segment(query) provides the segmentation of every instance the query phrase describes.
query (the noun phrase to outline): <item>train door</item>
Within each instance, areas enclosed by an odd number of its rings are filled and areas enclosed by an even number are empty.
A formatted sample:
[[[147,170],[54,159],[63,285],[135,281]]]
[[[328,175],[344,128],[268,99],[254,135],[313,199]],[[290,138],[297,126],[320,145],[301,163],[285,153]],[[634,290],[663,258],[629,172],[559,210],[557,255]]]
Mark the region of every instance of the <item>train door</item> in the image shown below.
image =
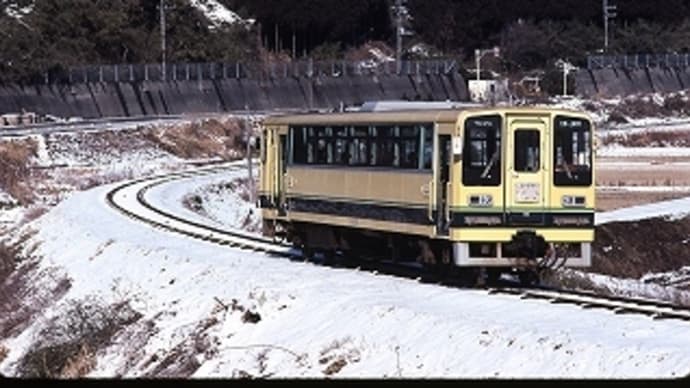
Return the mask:
[[[518,226],[543,225],[545,221],[545,209],[548,203],[548,197],[549,191],[547,170],[549,161],[548,152],[548,119],[539,117],[507,116],[507,129],[506,144],[508,152],[505,164],[505,210],[507,224]]]
[[[436,154],[438,158],[437,162],[438,169],[436,187],[437,196],[436,201],[437,206],[436,213],[436,219],[437,235],[444,236],[448,236],[449,232],[450,217],[448,204],[449,196],[451,141],[451,135],[438,135],[437,146],[438,151]]]

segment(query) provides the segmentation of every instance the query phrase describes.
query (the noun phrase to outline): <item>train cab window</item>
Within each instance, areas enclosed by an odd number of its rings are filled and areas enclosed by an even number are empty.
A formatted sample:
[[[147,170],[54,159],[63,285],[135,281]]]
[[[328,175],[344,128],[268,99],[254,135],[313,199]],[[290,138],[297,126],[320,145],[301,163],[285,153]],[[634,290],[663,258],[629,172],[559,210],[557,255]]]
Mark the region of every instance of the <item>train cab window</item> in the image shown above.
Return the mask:
[[[589,122],[585,119],[560,116],[556,116],[554,123],[554,184],[558,186],[590,186],[592,182],[592,145],[591,126]]]
[[[538,130],[525,130],[521,129],[514,132],[514,170],[518,172],[537,172],[540,168],[540,134]]]
[[[484,116],[472,117],[466,120],[464,131],[463,164],[462,179],[465,186],[497,186],[501,184],[501,118],[497,115],[490,116]]]

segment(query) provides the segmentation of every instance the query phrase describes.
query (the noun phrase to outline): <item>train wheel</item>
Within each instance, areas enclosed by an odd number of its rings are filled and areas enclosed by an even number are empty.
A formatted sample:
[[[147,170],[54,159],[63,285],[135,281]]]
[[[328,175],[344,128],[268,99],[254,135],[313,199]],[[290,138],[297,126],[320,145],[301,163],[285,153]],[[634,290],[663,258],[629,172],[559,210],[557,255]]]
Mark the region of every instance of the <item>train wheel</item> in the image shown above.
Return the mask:
[[[331,249],[327,249],[322,252],[323,257],[322,264],[329,266],[336,264],[336,254],[335,250]]]
[[[518,277],[521,285],[524,286],[533,286],[539,283],[539,277],[537,272],[533,270],[523,270],[518,273]]]
[[[487,268],[486,271],[487,278],[486,280],[488,285],[495,285],[499,282],[502,272],[500,269],[494,268]]]
[[[304,261],[313,261],[315,252],[314,253],[314,249],[305,244],[305,245],[302,246],[302,254]]]
[[[458,276],[459,285],[462,287],[474,288],[483,285],[483,279],[481,279],[481,271],[477,268],[466,267],[464,268],[459,268],[457,272]]]

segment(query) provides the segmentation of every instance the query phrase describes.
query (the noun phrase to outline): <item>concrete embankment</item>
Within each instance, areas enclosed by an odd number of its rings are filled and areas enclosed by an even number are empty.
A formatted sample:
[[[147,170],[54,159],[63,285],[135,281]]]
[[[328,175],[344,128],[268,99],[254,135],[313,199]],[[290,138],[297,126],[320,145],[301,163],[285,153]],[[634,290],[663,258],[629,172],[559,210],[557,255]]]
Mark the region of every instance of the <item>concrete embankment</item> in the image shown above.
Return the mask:
[[[366,101],[399,99],[445,101],[468,101],[468,94],[465,82],[460,74],[445,74],[391,75],[304,78],[300,77],[258,80],[245,78],[209,80],[114,82],[36,85],[26,86],[12,85],[0,86],[0,113],[27,111],[64,117],[78,117],[91,118],[235,111],[244,110],[283,110],[336,109],[342,106],[360,104]]]
[[[643,68],[635,69],[607,68],[592,70],[584,69],[577,72],[575,78],[577,94],[586,97],[606,97],[625,96],[633,94],[659,92],[663,93],[674,92],[690,88],[690,70],[679,68]]]

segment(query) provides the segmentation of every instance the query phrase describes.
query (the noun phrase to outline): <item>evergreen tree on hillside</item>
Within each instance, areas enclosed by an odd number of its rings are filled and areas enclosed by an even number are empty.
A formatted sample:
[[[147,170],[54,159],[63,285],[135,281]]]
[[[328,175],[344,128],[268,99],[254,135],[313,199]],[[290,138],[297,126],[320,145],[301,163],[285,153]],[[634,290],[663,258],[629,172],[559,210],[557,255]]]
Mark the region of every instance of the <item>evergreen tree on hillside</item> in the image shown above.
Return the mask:
[[[42,0],[35,2],[32,11],[19,20],[9,16],[4,12],[0,14],[0,80],[29,80],[41,76],[44,72],[88,64],[143,63],[155,63],[161,60],[160,27],[158,1],[142,0]],[[255,57],[255,40],[244,26],[226,26],[210,29],[210,21],[186,0],[166,0],[167,40],[167,56],[169,61],[198,61],[247,60]],[[7,8],[7,2],[2,2],[3,7]]]
[[[336,43],[341,49],[359,45],[369,40],[387,40],[393,36],[389,8],[391,1],[387,0],[305,0],[301,1],[261,0],[235,0],[234,4],[250,13],[262,25],[262,33],[267,49],[274,50],[278,47],[289,53],[292,49],[293,35],[294,34],[297,54],[308,52],[325,43]],[[276,41],[276,29],[278,33],[278,41]]]

